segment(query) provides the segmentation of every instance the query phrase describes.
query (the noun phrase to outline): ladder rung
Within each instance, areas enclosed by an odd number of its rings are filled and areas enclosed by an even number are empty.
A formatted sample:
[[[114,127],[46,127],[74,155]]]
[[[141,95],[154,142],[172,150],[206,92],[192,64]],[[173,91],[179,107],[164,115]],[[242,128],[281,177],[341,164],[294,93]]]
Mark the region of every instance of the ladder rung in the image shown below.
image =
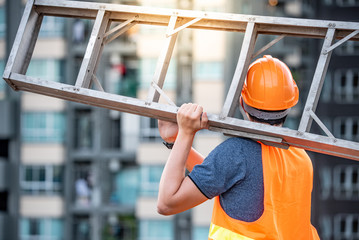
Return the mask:
[[[107,13],[103,10],[99,10],[96,18],[90,38],[88,44],[79,72],[76,82],[75,86],[80,87],[89,88],[92,80],[92,76],[96,71],[97,64],[101,55],[102,50],[103,46],[102,41],[103,43],[103,36],[109,24],[109,13]]]
[[[257,36],[257,31],[255,22],[248,22],[240,54],[237,65],[231,84],[229,91],[220,115],[220,118],[232,117],[234,113],[236,107],[238,106],[240,93],[244,83],[248,67],[249,67],[252,57]]]
[[[164,83],[166,74],[170,63],[171,58],[174,48],[177,37],[177,33],[167,37],[164,44],[163,48],[158,60],[152,82],[156,83],[158,87],[162,88]],[[149,90],[147,100],[148,105],[152,102],[158,102],[160,94],[157,92],[152,86]],[[177,15],[173,15],[170,19],[167,30],[167,32],[172,32],[178,24],[177,19],[178,19]]]

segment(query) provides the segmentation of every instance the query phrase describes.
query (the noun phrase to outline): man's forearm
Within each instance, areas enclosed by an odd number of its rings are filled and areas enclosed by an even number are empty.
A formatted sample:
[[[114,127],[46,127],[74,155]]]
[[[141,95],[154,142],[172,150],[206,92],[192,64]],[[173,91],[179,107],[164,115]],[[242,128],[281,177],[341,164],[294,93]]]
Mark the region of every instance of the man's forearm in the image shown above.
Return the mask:
[[[186,135],[179,133],[174,146],[167,161],[164,169],[162,175],[159,188],[159,195],[158,197],[159,201],[170,207],[173,204],[177,204],[176,199],[176,194],[182,183],[185,176],[185,168],[186,164],[191,148],[194,136]],[[198,155],[194,152],[191,154],[195,154],[197,160]]]

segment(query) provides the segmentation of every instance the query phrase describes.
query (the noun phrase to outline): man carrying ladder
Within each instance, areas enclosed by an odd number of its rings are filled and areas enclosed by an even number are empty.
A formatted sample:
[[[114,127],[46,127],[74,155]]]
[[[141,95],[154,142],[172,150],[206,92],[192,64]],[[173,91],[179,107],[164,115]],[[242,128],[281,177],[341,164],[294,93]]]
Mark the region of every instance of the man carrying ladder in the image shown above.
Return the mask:
[[[175,214],[187,210],[200,204],[211,198],[215,198],[209,235],[209,239],[246,239],[301,239],[306,240],[319,239],[316,229],[310,223],[311,201],[311,194],[313,182],[313,167],[310,159],[304,150],[292,147],[287,150],[270,146],[248,139],[236,137],[228,139],[218,146],[205,158],[191,148],[195,134],[199,130],[208,128],[208,117],[201,106],[192,103],[182,105],[178,111],[176,124],[160,121],[159,126],[160,134],[169,147],[173,147],[163,172],[160,183],[158,199],[158,213],[165,215]],[[252,63],[248,71],[246,81],[239,100],[246,114],[251,121],[277,126],[282,126],[290,109],[298,102],[299,91],[288,67],[281,61],[270,56],[265,56]],[[185,167],[191,173],[185,178]]]

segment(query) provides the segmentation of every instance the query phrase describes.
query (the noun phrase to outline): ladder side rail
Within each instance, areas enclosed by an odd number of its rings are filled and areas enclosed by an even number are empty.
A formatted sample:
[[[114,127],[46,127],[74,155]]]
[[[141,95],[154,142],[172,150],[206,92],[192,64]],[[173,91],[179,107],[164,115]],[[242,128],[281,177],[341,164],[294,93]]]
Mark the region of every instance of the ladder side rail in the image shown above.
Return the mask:
[[[313,118],[311,116],[311,111],[315,112],[319,99],[322,88],[324,83],[325,77],[327,71],[331,56],[332,52],[328,52],[326,51],[332,44],[334,40],[335,36],[336,28],[328,28],[327,35],[324,40],[321,52],[313,78],[311,86],[308,95],[306,103],[304,107],[303,112],[300,123],[298,128],[299,132],[309,132],[310,130]]]
[[[258,29],[261,34],[265,33],[275,35],[286,34],[292,36],[303,36],[317,38],[324,38],[326,34],[326,29],[330,26],[335,26],[337,30],[337,37],[342,38],[354,30],[359,29],[359,23],[355,22],[350,22],[321,20],[264,16],[224,13],[206,12],[205,16],[202,21],[193,24],[188,28],[197,28],[217,30],[236,31],[245,31],[246,23],[254,18],[256,22],[259,26]],[[168,20],[175,12],[179,18],[183,18],[186,20],[191,20],[200,16],[203,16],[203,12],[190,10],[185,10],[158,8],[112,4],[97,3],[91,2],[59,1],[55,0],[36,0],[37,11],[42,13],[60,16],[77,17],[81,18],[86,17],[95,18],[97,10],[104,9],[111,12],[111,19],[119,21],[125,21],[137,15],[138,15],[138,23],[143,24],[168,25]],[[353,40],[359,41],[359,36],[354,36]]]
[[[170,62],[171,58],[177,38],[178,33],[176,33],[167,37],[166,36],[165,42],[159,57],[157,63],[154,75],[152,81],[153,82],[160,88],[162,88],[164,84],[165,78]],[[158,102],[160,95],[153,86],[150,86],[148,93],[147,100],[148,105],[152,102]],[[167,28],[167,32],[172,32],[178,24],[178,19],[177,15],[173,15],[171,18]]]
[[[92,79],[92,75],[95,73],[95,69],[103,47],[103,43],[102,45],[103,40],[102,36],[103,36],[109,24],[109,13],[103,10],[99,10],[92,30],[84,57],[79,71],[75,85],[76,87],[80,87],[89,88]]]
[[[45,7],[56,8],[56,13],[61,13],[62,15],[75,14],[73,11],[68,11],[71,9],[77,10],[78,17],[81,17],[82,11],[90,11],[103,9],[104,10],[114,12],[123,12],[142,15],[153,16],[161,16],[169,19],[175,12],[179,18],[187,18],[190,20],[204,15],[202,11],[175,9],[161,8],[115,4],[109,3],[84,2],[70,1],[46,0],[36,0],[35,3],[39,11],[49,11]],[[211,24],[216,24],[212,21],[218,21],[235,22],[239,21],[246,22],[251,21],[255,18],[256,23],[261,24],[286,25],[291,27],[328,28],[329,24],[334,24],[333,27],[340,29],[354,30],[358,29],[359,22],[350,22],[326,20],[307,19],[283,17],[278,17],[253,15],[213,12],[206,12],[204,19],[211,21]]]
[[[173,122],[176,122],[177,107],[169,105],[153,102],[150,106],[143,100],[84,88],[79,88],[66,84],[51,81],[47,81],[15,73],[11,77],[20,90],[29,91],[63,99],[100,107],[111,109]],[[259,134],[267,139],[278,143],[276,138],[283,138],[282,143],[312,151],[350,159],[359,161],[359,142],[337,139],[306,132],[300,132],[287,128],[272,126],[229,117],[225,119],[218,118],[218,115],[208,114],[210,127],[215,127],[220,132],[224,132],[229,129],[230,130],[255,134],[260,138]]]
[[[247,26],[240,53],[235,72],[233,76],[231,84],[221,112],[220,114],[220,118],[223,119],[227,117],[232,117],[237,106],[238,106],[240,93],[244,83],[248,67],[249,67],[250,63],[252,57],[257,36],[257,28],[255,22],[249,22]]]
[[[25,74],[28,67],[33,53],[40,29],[43,17],[43,15],[36,12],[33,7],[33,0],[29,0],[26,5],[12,48],[4,72],[3,77],[14,90],[16,90],[16,86],[12,84],[9,80],[11,73],[16,72],[14,73]]]

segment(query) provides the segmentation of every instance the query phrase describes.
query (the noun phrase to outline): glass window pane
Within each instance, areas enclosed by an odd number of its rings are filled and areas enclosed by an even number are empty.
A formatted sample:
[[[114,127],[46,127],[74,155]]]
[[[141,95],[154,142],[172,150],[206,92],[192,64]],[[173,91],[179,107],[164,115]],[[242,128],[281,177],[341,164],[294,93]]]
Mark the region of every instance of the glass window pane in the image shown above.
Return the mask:
[[[39,78],[45,80],[58,82],[62,82],[63,76],[63,67],[64,65],[62,60],[56,59],[33,59],[32,61],[31,59],[26,75],[29,76]]]
[[[30,234],[30,223],[29,219],[21,219],[20,224],[20,235],[22,236],[26,236]]]
[[[47,219],[39,219],[38,221],[39,235],[42,236],[47,236],[49,231],[48,228],[49,224],[49,220]]]
[[[1,7],[0,8],[0,38],[4,37],[5,36],[6,28],[6,14],[5,7],[3,6]]]
[[[192,234],[192,239],[206,239],[208,238],[209,228],[207,227],[193,227]]]
[[[5,89],[6,83],[2,78],[0,81],[0,100],[5,98]],[[2,76],[4,71],[5,66],[5,62],[4,60],[0,60],[0,76]],[[1,28],[1,24],[0,26]]]
[[[63,221],[59,219],[52,219],[51,222],[51,237],[53,237],[55,239],[61,239],[63,236]]]
[[[156,69],[157,59],[155,58],[144,58],[140,60],[140,77],[141,81],[140,86],[142,88],[149,88],[151,82]],[[166,76],[165,80],[164,89],[174,89],[176,86],[176,61],[175,59],[171,59]]]
[[[39,235],[40,231],[39,226],[39,221],[36,219],[30,219],[30,235]]]
[[[201,80],[206,81],[215,81],[215,80],[219,81],[223,79],[223,74],[224,76],[223,70],[223,63],[219,62],[196,62],[195,65],[195,79],[201,81]]]
[[[86,149],[91,148],[93,143],[92,138],[93,130],[92,132],[93,126],[92,116],[90,110],[77,110],[75,114],[75,132],[75,147],[79,149]]]
[[[54,183],[61,183],[62,181],[62,174],[63,170],[61,166],[54,166],[53,169],[53,174],[52,179]]]
[[[40,167],[38,171],[39,171],[39,179],[37,179],[41,182],[45,182],[46,178],[46,174],[45,167]]]
[[[143,196],[156,196],[158,192],[158,189],[161,176],[163,170],[163,166],[142,166],[141,169],[141,183],[140,194]]]
[[[126,204],[133,205],[136,203],[138,192],[138,187],[139,183],[138,178],[139,173],[137,168],[127,168],[120,171],[115,178],[115,189],[114,193],[112,197],[112,201],[118,202],[121,204]]]
[[[62,191],[62,186],[63,188],[62,182],[63,166],[54,166],[48,165],[46,166],[23,166],[22,171],[21,188],[24,192],[37,195],[41,193],[50,194],[57,194]]]
[[[61,143],[64,141],[65,133],[65,117],[63,113],[57,112],[52,113],[50,112],[43,113],[39,112],[26,112],[21,116],[23,117],[22,126],[22,132],[23,136],[22,137],[24,142],[50,142]]]
[[[60,37],[64,36],[64,32],[65,20],[64,18],[49,16],[44,16],[41,26],[39,36],[42,37]]]
[[[33,173],[32,168],[28,167],[26,167],[25,170],[25,181],[33,181]]]
[[[140,240],[170,240],[174,239],[174,230],[173,223],[172,221],[154,220],[141,220],[140,222],[139,237]]]

